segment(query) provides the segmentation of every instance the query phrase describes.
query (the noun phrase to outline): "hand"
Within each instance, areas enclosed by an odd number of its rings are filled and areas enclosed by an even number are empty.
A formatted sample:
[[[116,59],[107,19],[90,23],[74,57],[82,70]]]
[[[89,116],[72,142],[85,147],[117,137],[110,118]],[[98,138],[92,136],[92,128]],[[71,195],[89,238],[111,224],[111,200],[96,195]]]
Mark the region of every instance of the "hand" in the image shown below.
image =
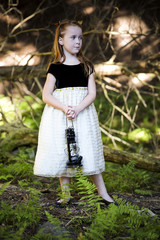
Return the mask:
[[[70,120],[72,120],[74,117],[74,112],[71,106],[68,106],[66,112],[66,117]]]
[[[78,115],[80,112],[80,110],[78,106],[67,106],[69,107],[68,116],[67,118],[69,119],[68,117],[72,118],[71,119],[75,119]]]

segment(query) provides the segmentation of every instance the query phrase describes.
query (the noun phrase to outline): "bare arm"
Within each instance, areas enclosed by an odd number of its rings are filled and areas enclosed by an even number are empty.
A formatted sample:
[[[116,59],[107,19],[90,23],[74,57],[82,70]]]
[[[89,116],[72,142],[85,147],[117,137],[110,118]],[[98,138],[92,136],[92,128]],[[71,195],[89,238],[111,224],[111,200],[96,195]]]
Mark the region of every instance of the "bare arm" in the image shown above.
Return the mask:
[[[56,80],[54,76],[52,74],[48,73],[47,76],[45,84],[43,89],[42,96],[43,101],[49,105],[64,112],[65,113],[67,113],[68,109],[68,106],[66,106],[61,103],[54,97],[53,96],[52,94],[54,89]]]

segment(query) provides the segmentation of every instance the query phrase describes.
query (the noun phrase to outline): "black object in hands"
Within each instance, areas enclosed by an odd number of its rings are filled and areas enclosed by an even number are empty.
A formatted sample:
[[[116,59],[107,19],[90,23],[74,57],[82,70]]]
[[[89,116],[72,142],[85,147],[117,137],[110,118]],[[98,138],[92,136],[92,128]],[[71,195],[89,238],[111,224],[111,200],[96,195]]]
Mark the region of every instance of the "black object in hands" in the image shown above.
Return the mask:
[[[67,162],[66,166],[69,168],[81,167],[82,165],[81,160],[82,162],[82,156],[79,156],[78,151],[79,153],[79,149],[76,143],[75,139],[75,135],[74,128],[72,127],[70,127],[66,129],[65,132],[67,144],[67,152],[69,161]]]

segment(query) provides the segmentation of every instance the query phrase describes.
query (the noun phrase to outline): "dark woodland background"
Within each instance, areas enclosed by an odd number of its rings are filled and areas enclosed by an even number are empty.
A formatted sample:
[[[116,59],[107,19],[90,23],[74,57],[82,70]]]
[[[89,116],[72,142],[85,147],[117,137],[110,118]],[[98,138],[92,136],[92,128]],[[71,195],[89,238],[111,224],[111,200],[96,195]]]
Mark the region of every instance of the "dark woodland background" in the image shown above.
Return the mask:
[[[0,235],[2,239],[76,239],[159,239],[160,231],[159,223],[160,211],[160,152],[159,148],[160,142],[160,51],[159,47],[160,27],[160,5],[158,0],[143,1],[111,0],[41,0],[1,0],[0,5],[0,188],[1,211],[0,216]],[[54,57],[53,45],[56,23],[64,19],[72,19],[81,21],[84,35],[83,52],[88,59],[93,62],[95,69],[95,78],[97,86],[97,97],[95,104],[98,113],[103,142],[106,165],[106,170],[103,175],[108,190],[119,203],[118,211],[114,206],[108,209],[99,206],[96,190],[88,179],[79,173],[78,178],[74,179],[71,185],[73,199],[71,205],[63,209],[54,208],[54,203],[60,190],[58,186],[58,179],[37,177],[33,175],[33,167],[36,150],[39,124],[44,106],[41,95],[46,76],[47,67]]]
[[[51,51],[53,43],[55,27],[55,23],[64,19],[74,19],[78,21],[82,21],[83,29],[85,37],[84,48],[83,46],[84,52],[87,56],[94,64],[110,60],[115,54],[114,61],[121,61],[142,60],[146,59],[159,51],[159,23],[160,19],[159,12],[159,6],[158,1],[154,0],[148,1],[112,1],[81,1],[77,0],[59,1],[40,1],[36,0],[32,2],[25,0],[21,1],[11,0],[7,1],[1,1],[1,27],[0,31],[1,39],[1,58],[5,56],[8,52],[13,52],[19,55],[30,52],[32,54],[37,52],[42,53]],[[19,65],[15,61],[11,60],[6,62],[1,66],[10,65]],[[43,64],[48,62],[48,57],[43,57],[39,60]],[[40,62],[35,60],[36,64]]]

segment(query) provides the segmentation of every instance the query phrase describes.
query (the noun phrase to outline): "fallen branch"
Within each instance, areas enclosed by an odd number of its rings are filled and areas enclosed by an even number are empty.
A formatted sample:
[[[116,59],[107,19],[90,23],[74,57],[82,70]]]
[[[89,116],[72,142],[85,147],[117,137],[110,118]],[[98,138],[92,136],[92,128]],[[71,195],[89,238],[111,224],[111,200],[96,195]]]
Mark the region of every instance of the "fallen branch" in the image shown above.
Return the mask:
[[[3,132],[7,133],[6,137],[0,141],[0,150],[2,155],[7,152],[9,153],[21,146],[33,145],[37,145],[38,134],[36,130],[31,129],[24,126],[20,123],[16,123],[15,125],[12,125],[8,123],[5,123],[5,125],[0,126],[0,133],[4,133]]]
[[[24,126],[20,123],[16,123],[13,125],[14,124],[5,123],[5,125],[1,126],[0,127],[0,133],[7,133],[5,138],[1,139],[0,146],[0,151],[2,156],[7,153],[11,153],[11,152],[19,147],[23,146],[32,145],[37,145],[38,139],[38,131],[33,129],[30,129]],[[107,161],[122,164],[126,164],[130,162],[131,161],[135,161],[136,163],[136,167],[144,169],[155,172],[160,172],[160,159],[152,156],[133,153],[113,149],[109,148],[106,146],[104,146],[104,151],[105,161]],[[113,139],[116,140],[118,139]]]
[[[109,148],[106,146],[104,146],[104,151],[105,161],[107,161],[122,164],[127,164],[131,161],[135,161],[136,163],[135,167],[155,172],[160,172],[160,158],[156,158],[149,155],[145,155],[134,153],[132,153],[124,151],[117,150]]]

